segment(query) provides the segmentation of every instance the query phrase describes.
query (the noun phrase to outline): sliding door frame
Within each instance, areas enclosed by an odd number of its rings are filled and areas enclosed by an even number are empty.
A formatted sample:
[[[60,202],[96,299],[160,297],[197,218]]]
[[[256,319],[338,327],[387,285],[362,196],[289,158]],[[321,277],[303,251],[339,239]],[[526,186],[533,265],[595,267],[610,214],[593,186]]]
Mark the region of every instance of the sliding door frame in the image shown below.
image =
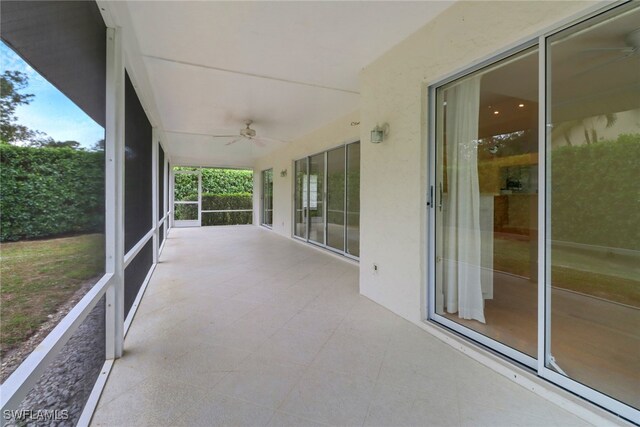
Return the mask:
[[[428,129],[429,135],[429,163],[428,167],[429,173],[429,181],[428,208],[428,222],[429,232],[428,243],[428,257],[427,261],[428,271],[428,318],[456,332],[470,338],[486,347],[493,349],[527,367],[536,369],[537,363],[535,358],[498,341],[464,326],[441,315],[436,313],[435,301],[436,297],[436,258],[437,254],[436,241],[436,210],[441,211],[442,204],[441,200],[442,196],[439,192],[438,169],[437,161],[439,154],[436,143],[436,114],[437,106],[436,93],[437,89],[451,82],[490,66],[509,57],[536,46],[538,42],[538,38],[532,39],[509,48],[475,65],[429,85],[428,89],[429,115],[428,121],[430,125]]]
[[[427,271],[425,287],[426,301],[422,301],[425,322],[433,323],[447,328],[534,370],[541,377],[592,402],[636,423],[640,422],[640,410],[621,402],[575,380],[563,375],[548,367],[551,358],[550,337],[551,286],[549,281],[551,264],[549,258],[550,226],[546,223],[550,213],[550,195],[547,188],[547,142],[550,136],[549,117],[550,110],[547,105],[551,89],[548,84],[550,64],[546,47],[548,38],[570,27],[615,9],[623,12],[634,7],[636,3],[629,1],[619,1],[614,3],[598,4],[491,55],[442,77],[426,85],[428,104],[427,124],[428,169],[427,180],[427,242],[426,261]],[[538,309],[537,342],[537,358],[534,358],[436,313],[436,213],[441,203],[438,191],[436,129],[437,89],[453,81],[470,74],[535,45],[538,49],[538,178],[538,270],[537,289]]]

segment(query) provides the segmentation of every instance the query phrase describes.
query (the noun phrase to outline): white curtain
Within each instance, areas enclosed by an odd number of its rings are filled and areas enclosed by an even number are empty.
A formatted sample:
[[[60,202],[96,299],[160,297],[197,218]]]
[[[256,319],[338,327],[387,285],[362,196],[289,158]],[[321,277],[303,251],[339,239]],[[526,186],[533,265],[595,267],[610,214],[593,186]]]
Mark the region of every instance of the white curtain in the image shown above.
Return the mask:
[[[481,198],[480,194],[477,161],[478,120],[480,100],[480,75],[465,80],[447,89],[446,126],[446,166],[448,192],[444,211],[444,269],[443,273],[445,309],[450,313],[457,313],[461,319],[475,319],[485,324],[483,291],[482,246],[482,235],[480,225]],[[491,295],[492,283],[486,282],[493,277],[484,273],[485,295]]]

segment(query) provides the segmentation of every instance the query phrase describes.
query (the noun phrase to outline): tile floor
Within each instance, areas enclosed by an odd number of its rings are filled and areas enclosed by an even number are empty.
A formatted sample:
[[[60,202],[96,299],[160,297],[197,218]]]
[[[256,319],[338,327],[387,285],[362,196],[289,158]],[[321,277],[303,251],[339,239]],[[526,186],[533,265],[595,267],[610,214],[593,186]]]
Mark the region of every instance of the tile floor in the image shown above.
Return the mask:
[[[115,363],[92,421],[92,426],[163,425],[206,426],[426,426],[575,426],[586,425],[583,421],[481,365],[358,293],[358,266],[254,226],[173,229],[125,341],[125,355]]]

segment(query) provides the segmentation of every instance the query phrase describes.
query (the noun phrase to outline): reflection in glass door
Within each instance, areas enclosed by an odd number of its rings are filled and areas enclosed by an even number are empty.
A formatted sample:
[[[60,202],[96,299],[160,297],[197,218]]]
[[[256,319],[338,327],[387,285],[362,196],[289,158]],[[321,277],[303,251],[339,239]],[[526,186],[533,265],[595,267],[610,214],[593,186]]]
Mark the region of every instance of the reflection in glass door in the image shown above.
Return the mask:
[[[273,169],[270,169],[262,171],[262,219],[261,223],[266,226],[271,227],[273,223]]]
[[[309,174],[307,199],[309,228],[308,240],[321,244],[325,244],[325,205],[324,201],[325,189],[325,153],[309,157]]]
[[[500,346],[514,358],[533,366],[537,351],[537,202],[538,146],[537,123],[538,100],[537,49],[531,48],[486,68],[440,87],[437,91],[437,186],[440,200],[436,215],[436,313],[449,325],[467,328],[477,333],[476,338],[482,341],[485,337],[492,339],[487,344]]]
[[[360,142],[359,141],[347,145],[346,174],[346,247],[346,253],[355,257],[359,257],[360,215]]]
[[[308,217],[307,202],[308,183],[307,176],[307,158],[295,161],[294,204],[294,235],[307,240],[307,215]]]
[[[343,251],[345,244],[345,186],[345,147],[341,147],[327,152],[327,246]]]
[[[636,7],[622,13],[614,12],[574,26],[547,39],[547,55],[550,83],[547,101],[547,128],[552,129],[547,136],[547,175],[546,296],[550,304],[547,321],[548,338],[545,365],[552,372],[571,379],[636,408],[640,408],[640,54],[629,54],[631,48],[640,49],[640,8]]]

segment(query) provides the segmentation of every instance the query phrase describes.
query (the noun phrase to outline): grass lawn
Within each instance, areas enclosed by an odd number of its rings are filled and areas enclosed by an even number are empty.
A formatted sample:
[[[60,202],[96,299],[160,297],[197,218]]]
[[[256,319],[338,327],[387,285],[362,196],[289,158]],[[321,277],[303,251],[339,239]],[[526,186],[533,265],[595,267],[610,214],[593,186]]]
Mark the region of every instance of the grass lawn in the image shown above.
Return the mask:
[[[0,318],[1,322],[0,335],[0,343],[3,353],[15,347],[27,339],[48,319],[48,315],[56,312],[58,307],[69,299],[79,288],[84,281],[100,275],[104,268],[104,237],[101,233],[43,240],[4,243],[0,243]]]
[[[630,256],[598,254],[567,247],[554,247],[552,251],[552,283],[554,287],[566,289],[637,307],[640,307],[640,263],[637,259]],[[529,242],[523,241],[495,238],[494,243],[494,269],[528,277],[530,273]]]

